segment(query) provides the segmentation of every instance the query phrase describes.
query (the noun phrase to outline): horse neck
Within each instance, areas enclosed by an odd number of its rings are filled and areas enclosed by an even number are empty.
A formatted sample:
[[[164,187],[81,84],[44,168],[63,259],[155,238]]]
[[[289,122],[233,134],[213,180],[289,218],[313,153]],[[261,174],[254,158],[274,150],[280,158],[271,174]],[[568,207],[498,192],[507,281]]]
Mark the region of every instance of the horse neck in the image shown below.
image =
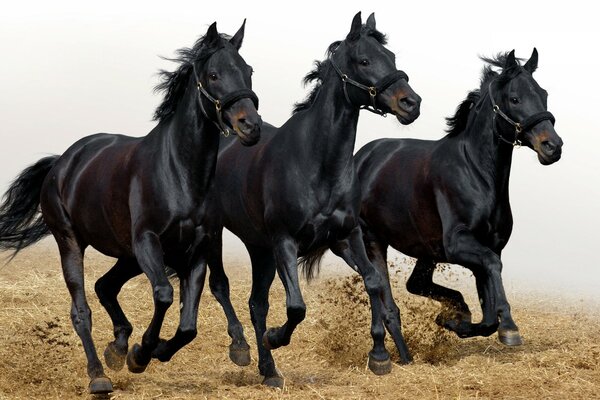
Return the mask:
[[[497,199],[508,198],[508,187],[512,160],[513,146],[500,140],[494,132],[493,127],[494,122],[491,104],[485,102],[477,113],[469,127],[466,128],[463,143],[466,157],[471,160],[476,173],[484,179],[489,186],[495,190]]]
[[[158,145],[159,156],[156,161],[157,167],[164,171],[169,171],[172,178],[180,181],[181,187],[193,194],[203,194],[210,180],[214,174],[219,141],[219,129],[200,112],[198,93],[191,77],[181,102],[177,106],[174,114],[163,125],[159,126]]]
[[[331,69],[324,81],[312,105],[299,116],[309,123],[305,125],[306,135],[303,139],[307,142],[307,146],[300,146],[307,150],[306,159],[311,161],[313,167],[318,169],[319,179],[327,179],[337,182],[337,178],[349,170],[352,164],[359,113],[358,107],[349,103],[344,96],[342,82],[335,72]]]

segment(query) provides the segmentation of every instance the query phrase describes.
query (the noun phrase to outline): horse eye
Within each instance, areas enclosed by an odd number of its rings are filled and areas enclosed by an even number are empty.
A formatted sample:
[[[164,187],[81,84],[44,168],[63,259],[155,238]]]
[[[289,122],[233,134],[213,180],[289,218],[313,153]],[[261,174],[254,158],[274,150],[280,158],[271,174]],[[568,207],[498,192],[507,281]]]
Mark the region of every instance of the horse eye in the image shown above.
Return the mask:
[[[218,77],[216,73],[210,73],[209,75],[209,79],[213,81],[215,81],[219,78]]]
[[[512,104],[518,104],[520,102],[518,98],[516,97],[511,97],[510,100]]]
[[[360,62],[360,64],[364,66],[368,66],[370,64],[369,60],[365,59],[362,59]]]

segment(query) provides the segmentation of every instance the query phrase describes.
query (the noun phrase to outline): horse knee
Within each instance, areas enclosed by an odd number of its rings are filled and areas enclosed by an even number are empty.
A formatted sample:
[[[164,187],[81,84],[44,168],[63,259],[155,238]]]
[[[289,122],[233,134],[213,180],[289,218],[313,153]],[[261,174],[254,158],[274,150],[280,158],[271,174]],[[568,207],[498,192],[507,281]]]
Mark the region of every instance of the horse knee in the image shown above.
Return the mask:
[[[383,292],[384,288],[383,281],[379,273],[374,273],[369,275],[364,278],[365,287],[367,292],[370,296],[379,296]]]
[[[78,308],[73,305],[71,311],[71,317],[72,323],[76,331],[79,332],[81,328],[86,328],[91,329],[91,315],[92,313],[90,307]]]
[[[173,287],[169,284],[165,285],[161,285],[154,288],[153,295],[156,307],[164,308],[165,309],[170,307],[173,302]]]
[[[177,336],[179,336],[182,342],[186,344],[191,342],[192,340],[196,338],[197,334],[197,329],[194,327],[184,327],[178,329]]]

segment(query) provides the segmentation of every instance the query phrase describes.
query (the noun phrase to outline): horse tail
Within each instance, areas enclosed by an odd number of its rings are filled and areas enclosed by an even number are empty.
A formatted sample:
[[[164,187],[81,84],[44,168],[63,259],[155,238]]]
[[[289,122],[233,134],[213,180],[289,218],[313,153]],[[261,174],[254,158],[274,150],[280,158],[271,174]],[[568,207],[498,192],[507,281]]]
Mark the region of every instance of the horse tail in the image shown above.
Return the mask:
[[[316,249],[306,255],[299,258],[298,264],[306,280],[310,281],[318,275],[320,270],[321,262],[322,258],[329,247],[325,246]]]
[[[48,226],[44,222],[39,210],[41,189],[45,178],[60,156],[49,156],[41,159],[21,172],[19,176],[14,180],[5,194],[0,205],[0,250],[14,250],[13,256],[23,249],[38,241],[50,233]]]

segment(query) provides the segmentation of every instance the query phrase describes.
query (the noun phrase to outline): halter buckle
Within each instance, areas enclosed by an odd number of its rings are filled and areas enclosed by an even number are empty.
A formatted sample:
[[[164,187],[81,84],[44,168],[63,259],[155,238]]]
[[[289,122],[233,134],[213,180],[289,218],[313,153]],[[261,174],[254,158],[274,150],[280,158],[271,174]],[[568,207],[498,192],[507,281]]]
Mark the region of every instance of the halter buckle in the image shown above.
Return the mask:
[[[230,132],[229,129],[226,129],[222,130],[222,133],[225,138],[229,137],[230,136]]]
[[[513,142],[513,147],[517,149],[521,148],[522,147],[522,143],[521,140],[517,139],[516,138],[514,144]]]
[[[498,113],[499,109],[499,106],[495,104],[493,106],[493,111],[494,113]]]
[[[342,74],[341,76],[341,80],[344,82],[346,82],[348,80],[348,76],[346,74]]]
[[[217,99],[214,104],[215,104],[216,111],[219,112],[221,111],[222,107],[222,106],[219,100]]]
[[[374,98],[375,96],[376,98],[377,93],[377,89],[374,87],[369,87],[368,90],[370,96]]]

